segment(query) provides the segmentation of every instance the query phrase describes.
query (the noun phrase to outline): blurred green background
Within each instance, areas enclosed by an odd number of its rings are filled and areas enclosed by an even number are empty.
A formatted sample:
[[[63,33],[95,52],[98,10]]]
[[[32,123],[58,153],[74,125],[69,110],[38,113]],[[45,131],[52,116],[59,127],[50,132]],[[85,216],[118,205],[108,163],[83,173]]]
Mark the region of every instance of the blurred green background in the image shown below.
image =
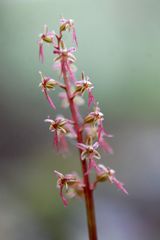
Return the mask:
[[[105,115],[105,127],[115,136],[110,142],[115,152],[113,156],[103,155],[103,162],[117,170],[117,177],[124,182],[130,196],[125,196],[113,186],[102,184],[95,193],[96,209],[99,239],[140,240],[160,240],[160,210],[159,206],[160,198],[160,155],[159,151],[160,135],[160,112],[159,108],[160,96],[160,0],[102,0],[98,1],[68,0],[0,0],[0,27],[1,31],[0,44],[0,84],[1,88],[0,101],[1,112],[0,169],[0,240],[22,240],[35,239],[42,240],[60,239],[87,240],[87,234],[84,205],[82,200],[72,200],[67,208],[63,207],[56,188],[56,180],[53,175],[54,169],[66,172],[80,169],[77,153],[73,150],[64,158],[55,152],[52,146],[52,136],[49,132],[44,120],[49,114],[54,117],[38,86],[40,79],[38,73],[39,69],[54,77],[52,70],[53,55],[50,47],[45,47],[45,65],[39,63],[37,42],[39,33],[43,32],[43,25],[47,24],[50,29],[57,30],[60,16],[75,19],[79,48],[76,54],[78,70],[77,76],[81,76],[79,71],[84,70],[91,78],[95,86],[94,93]],[[56,105],[60,104],[57,98]]]

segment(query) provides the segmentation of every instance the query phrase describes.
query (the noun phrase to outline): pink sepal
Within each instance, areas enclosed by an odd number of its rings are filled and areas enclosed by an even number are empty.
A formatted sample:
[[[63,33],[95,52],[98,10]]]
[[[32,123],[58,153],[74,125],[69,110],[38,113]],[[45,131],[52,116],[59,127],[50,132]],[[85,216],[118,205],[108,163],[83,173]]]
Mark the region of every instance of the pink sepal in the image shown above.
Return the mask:
[[[125,185],[119,181],[114,177],[112,177],[114,178],[110,177],[111,182],[115,184],[118,189],[119,189],[127,195],[128,195],[128,191],[125,189],[123,185]]]
[[[95,98],[92,93],[91,89],[88,89],[88,107],[90,107],[92,103],[95,103]]]
[[[44,63],[44,57],[43,44],[42,42],[39,42],[39,58],[42,63]]]
[[[56,108],[52,100],[48,94],[46,89],[42,90],[44,91],[44,94],[50,105],[55,111],[56,109]]]
[[[68,205],[68,202],[66,198],[64,197],[63,192],[63,184],[60,188],[60,196],[65,207]]]

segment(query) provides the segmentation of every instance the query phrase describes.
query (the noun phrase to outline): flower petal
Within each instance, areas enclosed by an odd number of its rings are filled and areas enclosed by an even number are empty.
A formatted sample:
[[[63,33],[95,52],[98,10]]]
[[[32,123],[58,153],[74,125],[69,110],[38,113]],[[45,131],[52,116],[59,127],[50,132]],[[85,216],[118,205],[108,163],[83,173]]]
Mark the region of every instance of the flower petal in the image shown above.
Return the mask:
[[[56,110],[56,108],[52,100],[48,94],[46,89],[44,89],[44,92],[45,96],[49,103],[51,107],[55,110]]]

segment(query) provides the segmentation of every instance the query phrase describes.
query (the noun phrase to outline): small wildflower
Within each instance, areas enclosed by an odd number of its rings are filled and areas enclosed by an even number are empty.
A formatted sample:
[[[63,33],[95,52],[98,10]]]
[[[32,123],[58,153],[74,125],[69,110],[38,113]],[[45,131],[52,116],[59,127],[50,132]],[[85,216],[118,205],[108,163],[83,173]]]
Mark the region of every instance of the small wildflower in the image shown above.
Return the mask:
[[[82,80],[78,81],[75,83],[76,87],[74,94],[75,97],[78,94],[83,95],[83,94],[86,90],[88,93],[88,105],[90,108],[91,103],[94,102],[94,97],[92,93],[92,89],[94,88],[93,84],[89,81],[89,77],[85,77],[83,71],[82,74]]]
[[[60,32],[68,30],[69,31],[73,30],[72,31],[72,37],[73,41],[76,43],[77,47],[78,45],[76,34],[74,23],[75,22],[71,19],[67,19],[61,18],[60,21]]]
[[[75,197],[77,195],[81,196],[83,195],[83,191],[84,185],[78,177],[78,175],[74,173],[70,174],[63,175],[63,174],[57,171],[54,171],[54,172],[58,178],[57,183],[57,188],[61,189],[60,190],[60,196],[63,202],[64,206],[67,206],[68,204],[68,202],[66,198],[63,193],[63,188],[64,190],[66,195],[71,198]]]
[[[39,46],[39,57],[42,62],[44,62],[44,58],[43,45],[44,42],[49,43],[54,43],[54,39],[55,33],[53,32],[48,32],[48,28],[47,25],[44,25],[44,31],[41,35],[40,33],[40,38],[38,42]]]
[[[77,143],[77,147],[82,150],[81,155],[81,160],[84,161],[82,160],[87,160],[89,161],[88,168],[87,172],[84,174],[89,174],[89,173],[92,168],[97,169],[97,165],[95,161],[95,159],[100,159],[101,157],[101,156],[97,150],[96,150],[99,146],[98,142],[95,142],[93,145],[89,144],[89,145],[81,143]]]
[[[99,121],[103,121],[104,119],[104,117],[103,119],[104,115],[101,111],[100,113],[100,109],[96,107],[94,112],[90,112],[84,119],[84,124],[92,124],[90,125],[95,126],[95,124],[99,122]]]
[[[77,147],[82,150],[81,157],[82,160],[87,159],[93,158],[100,159],[101,157],[98,151],[96,150],[99,146],[98,142],[96,142],[92,145],[88,145],[81,143],[77,143]]]
[[[52,89],[53,91],[55,88],[57,84],[58,86],[58,84],[55,80],[50,78],[50,77],[43,76],[41,72],[39,72],[41,76],[41,83],[38,85],[42,88],[42,92],[44,92],[44,94],[51,107],[55,110],[56,108],[52,100],[48,94],[48,92],[47,91]]]
[[[67,144],[65,138],[65,136],[67,136],[71,138],[75,138],[76,136],[76,134],[72,126],[73,125],[73,121],[66,119],[61,116],[59,116],[54,120],[53,120],[49,118],[45,119],[45,123],[46,122],[50,123],[49,129],[50,131],[55,133],[54,138],[54,143],[56,146],[58,150],[60,146],[60,149],[67,150]]]
[[[63,49],[62,47],[59,51],[59,49],[55,49],[54,52],[54,54],[58,54],[58,58],[57,56],[54,60],[55,62],[57,61],[61,61],[65,62],[68,61],[72,62],[72,63],[76,61],[76,59],[74,55],[72,53],[76,51],[76,48],[72,47],[68,49],[63,47]]]
[[[57,56],[54,60],[56,63],[57,61],[61,63],[61,72],[60,76],[65,72],[69,71],[68,72],[73,83],[74,82],[75,82],[74,70],[73,72],[72,67],[72,62],[73,64],[76,60],[76,58],[73,54],[76,50],[76,48],[72,47],[68,49],[66,48],[65,47],[62,41],[61,42],[61,49],[55,49],[53,53],[56,54],[58,54],[58,58]]]
[[[95,182],[94,186],[99,182],[103,182],[109,180],[111,184],[112,183],[115,184],[117,188],[121,190],[123,192],[128,195],[128,193],[126,189],[124,188],[124,184],[122,182],[118,181],[116,177],[115,176],[115,170],[108,168],[110,167],[105,167],[104,165],[100,164],[98,164],[98,171],[96,172],[97,176],[96,182]]]

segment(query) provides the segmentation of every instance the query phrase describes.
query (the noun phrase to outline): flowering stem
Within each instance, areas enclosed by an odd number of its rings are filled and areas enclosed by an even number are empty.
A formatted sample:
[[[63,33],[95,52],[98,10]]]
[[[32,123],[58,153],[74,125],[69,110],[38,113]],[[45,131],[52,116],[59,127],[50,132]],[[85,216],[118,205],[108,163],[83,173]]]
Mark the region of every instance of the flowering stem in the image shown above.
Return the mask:
[[[85,159],[83,160],[82,161],[80,156],[84,182],[85,185],[84,190],[85,199],[86,211],[87,216],[88,228],[89,240],[97,240],[97,233],[96,222],[95,211],[93,194],[93,190],[92,190],[88,174],[86,174],[87,170],[87,163]],[[79,125],[78,120],[77,112],[76,107],[74,102],[74,98],[72,96],[70,85],[70,81],[67,76],[67,72],[65,66],[63,69],[63,76],[66,87],[66,92],[70,106],[70,108],[72,116],[72,120],[74,121],[76,133],[77,133],[77,142],[82,144],[83,140],[81,128]],[[81,154],[82,150],[80,149],[79,151],[81,156]]]

